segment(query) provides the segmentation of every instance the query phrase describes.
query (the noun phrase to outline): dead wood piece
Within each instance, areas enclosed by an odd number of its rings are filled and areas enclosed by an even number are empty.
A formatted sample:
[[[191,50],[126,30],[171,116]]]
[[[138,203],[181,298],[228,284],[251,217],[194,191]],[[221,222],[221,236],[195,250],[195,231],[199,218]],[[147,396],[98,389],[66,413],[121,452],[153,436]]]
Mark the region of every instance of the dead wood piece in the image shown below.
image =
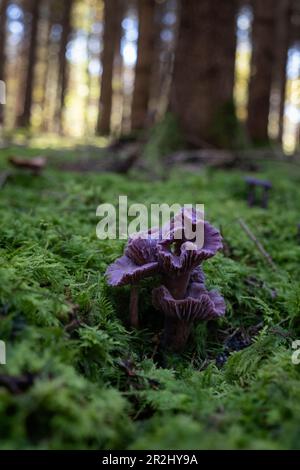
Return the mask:
[[[177,152],[166,157],[167,164],[175,165],[176,164],[185,164],[194,163],[206,165],[214,167],[231,164],[235,161],[236,157],[232,152],[228,151],[213,149],[203,149],[201,150],[186,150]]]
[[[137,143],[137,140],[136,136],[132,135],[124,135],[112,141],[108,148],[108,150],[115,152],[118,151],[122,150],[129,144],[133,144]]]
[[[39,173],[46,167],[47,163],[47,158],[42,156],[38,157],[30,158],[26,158],[14,156],[10,156],[8,159],[9,163],[16,168],[30,170],[36,173]]]
[[[228,150],[213,149],[207,148],[209,149],[191,150],[183,150],[170,155],[165,158],[166,165],[184,165],[188,169],[194,170],[200,167],[206,166],[221,169],[227,169],[238,168],[250,171],[258,171],[258,165],[250,158],[240,158],[237,152]]]
[[[64,171],[85,172],[111,172],[125,174],[134,166],[140,155],[140,144],[135,143],[126,145],[122,151],[116,154],[110,154],[105,158],[81,158],[75,161],[69,162],[65,162],[59,165],[59,168]]]

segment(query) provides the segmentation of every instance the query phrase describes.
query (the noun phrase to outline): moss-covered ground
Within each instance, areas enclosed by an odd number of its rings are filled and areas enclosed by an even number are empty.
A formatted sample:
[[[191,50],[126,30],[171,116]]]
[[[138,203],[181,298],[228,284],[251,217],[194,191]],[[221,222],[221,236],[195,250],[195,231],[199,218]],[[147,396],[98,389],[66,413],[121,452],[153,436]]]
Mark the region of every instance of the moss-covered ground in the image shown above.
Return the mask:
[[[0,339],[7,344],[7,365],[0,365],[0,449],[39,449],[281,449],[300,448],[300,366],[292,363],[292,342],[300,337],[300,242],[297,226],[300,222],[300,172],[297,166],[277,163],[263,167],[261,175],[270,179],[274,185],[268,210],[247,207],[245,183],[241,172],[209,170],[192,173],[175,172],[165,181],[150,182],[136,174],[125,176],[111,174],[69,173],[49,168],[40,177],[15,171],[0,190]],[[151,307],[150,296],[151,280],[143,283],[141,304],[142,330],[133,332],[128,325],[129,290],[125,288],[111,289],[106,284],[104,274],[107,265],[122,253],[124,241],[99,241],[96,236],[96,207],[103,202],[117,203],[119,194],[127,194],[130,202],[205,203],[207,220],[222,229],[226,249],[204,265],[208,286],[219,288],[226,300],[227,316],[220,321],[196,325],[184,355],[161,358],[156,354],[163,318]],[[238,223],[237,218],[243,219],[274,260],[276,270],[271,267]],[[15,150],[0,150],[2,170],[6,167],[6,156]],[[23,154],[39,154],[35,149]]]

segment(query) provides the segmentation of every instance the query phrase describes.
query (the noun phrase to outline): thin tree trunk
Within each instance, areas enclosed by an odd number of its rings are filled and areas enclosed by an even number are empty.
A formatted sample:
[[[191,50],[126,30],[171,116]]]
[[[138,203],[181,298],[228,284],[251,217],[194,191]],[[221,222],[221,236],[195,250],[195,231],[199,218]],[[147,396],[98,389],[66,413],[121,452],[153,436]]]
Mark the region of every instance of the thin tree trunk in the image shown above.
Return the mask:
[[[252,39],[252,44],[253,50],[251,64],[251,75],[249,89],[248,113],[247,126],[249,135],[253,142],[260,144],[268,142],[269,138],[268,133],[268,126],[270,106],[270,100],[272,80],[272,68],[275,55],[274,39],[275,27],[274,0],[253,0],[253,7],[254,17]]]
[[[278,88],[279,100],[278,120],[279,124],[278,129],[278,142],[282,144],[284,121],[285,98],[286,92],[286,80],[288,53],[290,42],[290,31],[291,9],[291,0],[279,0],[277,11],[277,42],[275,68],[274,72],[275,74],[275,81]]]
[[[215,104],[214,109],[217,110],[219,106],[233,102],[233,94],[235,78],[236,38],[236,22],[237,4],[236,0],[228,0],[220,2],[214,2],[214,8],[213,21],[218,26],[214,30],[214,39],[216,47],[216,52],[215,56],[216,60],[216,70],[215,91],[214,95],[215,99]]]
[[[6,19],[7,21],[6,12],[8,4],[8,0],[3,0],[1,1],[0,10],[0,81],[6,82],[5,81],[5,68],[6,56],[5,52],[6,42]],[[4,111],[3,106],[4,105],[0,104],[0,126],[3,124],[4,120]]]
[[[100,97],[98,118],[96,128],[97,135],[110,135],[111,125],[112,100],[113,94],[113,74],[115,53],[117,48],[117,41],[120,41],[121,35],[120,31],[121,27],[122,15],[121,13],[122,5],[120,0],[104,0],[104,27],[102,59],[102,71]]]
[[[71,21],[72,17],[72,12],[73,0],[64,0],[63,5],[62,28],[62,34],[60,43],[59,58],[59,102],[58,106],[57,119],[60,131],[62,131],[63,123],[62,121],[65,104],[66,93],[67,91],[68,70],[66,54],[69,40],[72,30],[72,25]]]
[[[169,62],[166,60],[167,56],[167,51],[163,43],[161,36],[163,29],[163,22],[164,16],[168,11],[168,1],[158,4],[155,11],[154,32],[155,37],[154,48],[151,71],[150,100],[148,111],[150,125],[154,124],[157,118],[159,111],[159,106],[161,102],[163,80],[166,70],[163,70],[162,57],[162,52],[164,55],[163,63]],[[167,63],[166,68],[170,65]]]
[[[44,72],[42,82],[42,86],[43,92],[41,100],[42,115],[42,119],[41,130],[43,131],[47,131],[47,122],[48,118],[47,107],[48,94],[47,85],[49,76],[50,62],[49,57],[51,50],[51,39],[50,35],[53,24],[53,13],[50,11],[48,3],[47,19],[45,27],[45,35],[43,47],[44,52],[43,54],[44,68]]]
[[[212,141],[212,128],[214,120],[219,110],[233,99],[234,70],[236,45],[235,28],[236,0],[231,0],[220,2],[216,0],[186,0],[181,3],[181,14],[177,47],[176,51],[170,102],[170,110],[178,119],[185,137],[187,141],[196,145]]]
[[[115,88],[114,90],[112,102],[112,116],[116,117],[113,130],[120,134],[122,133],[122,124],[123,102],[124,91],[123,86],[123,76],[124,68],[123,57],[121,51],[121,45],[123,36],[122,21],[124,17],[126,11],[125,4],[125,0],[119,0],[119,23],[120,27],[117,28],[117,31],[115,44],[114,67]]]
[[[19,127],[29,127],[31,119],[32,102],[33,98],[34,75],[34,71],[36,62],[37,42],[38,33],[39,11],[39,0],[31,0],[30,4],[31,24],[29,42],[28,62],[27,67],[27,72],[25,82],[25,95],[23,112],[19,117],[18,122]]]
[[[131,126],[133,130],[138,130],[144,128],[146,124],[150,94],[151,82],[151,72],[153,63],[154,55],[155,29],[154,18],[155,20],[155,0],[138,0],[139,31],[138,42],[138,52],[135,73],[135,79],[133,96],[131,114]]]

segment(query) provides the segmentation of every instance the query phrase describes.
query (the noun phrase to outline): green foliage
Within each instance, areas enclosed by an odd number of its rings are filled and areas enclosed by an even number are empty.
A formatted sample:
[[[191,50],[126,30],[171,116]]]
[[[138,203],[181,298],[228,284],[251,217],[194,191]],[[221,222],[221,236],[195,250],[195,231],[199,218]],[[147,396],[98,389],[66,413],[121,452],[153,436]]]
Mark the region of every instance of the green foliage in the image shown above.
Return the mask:
[[[16,171],[1,189],[0,212],[0,339],[7,342],[7,366],[0,366],[0,448],[59,448],[109,449],[130,448],[185,449],[189,448],[232,449],[299,448],[300,390],[300,366],[291,364],[292,339],[299,339],[300,329],[300,247],[297,237],[300,201],[299,172],[280,167],[266,168],[262,175],[275,182],[268,211],[257,208],[249,209],[246,204],[246,189],[240,172],[202,172],[198,174],[173,174],[164,182],[148,182],[111,174],[70,174],[48,169],[40,178]],[[196,325],[184,355],[160,358],[156,353],[158,336],[162,328],[162,316],[153,309],[149,296],[153,280],[147,280],[141,286],[140,312],[142,327],[140,331],[132,331],[128,326],[129,288],[112,289],[106,285],[104,274],[106,267],[123,252],[124,241],[101,241],[96,238],[96,206],[103,202],[117,203],[119,194],[128,194],[129,203],[205,203],[206,217],[221,230],[228,249],[204,265],[208,287],[219,289],[226,300],[227,314],[223,320]],[[278,270],[273,271],[237,222],[237,217],[242,217],[273,258]],[[249,339],[247,347],[229,346],[238,343],[237,334]],[[1,384],[3,374],[9,375],[10,386]],[[4,157],[0,166],[6,168]],[[35,153],[29,148],[28,155]]]

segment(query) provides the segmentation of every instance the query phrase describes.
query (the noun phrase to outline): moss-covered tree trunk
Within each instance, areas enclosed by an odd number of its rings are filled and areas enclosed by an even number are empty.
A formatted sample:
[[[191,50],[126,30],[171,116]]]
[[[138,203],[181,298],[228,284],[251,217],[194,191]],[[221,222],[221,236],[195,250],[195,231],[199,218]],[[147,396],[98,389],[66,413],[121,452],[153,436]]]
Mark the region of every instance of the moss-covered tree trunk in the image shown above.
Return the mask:
[[[252,36],[252,46],[251,75],[249,89],[248,113],[247,126],[249,135],[253,142],[260,143],[268,142],[268,127],[270,104],[270,97],[271,93],[273,64],[275,56],[275,46],[274,42],[275,26],[275,6],[273,0],[253,0],[253,12],[254,16]]]
[[[223,105],[232,101],[233,93],[236,41],[235,26],[236,0],[229,0],[225,2],[220,2],[216,0],[188,0],[181,2],[181,16],[179,28],[179,34],[175,59],[170,105],[170,109],[178,118],[185,136],[188,141],[197,145],[205,141],[211,142],[214,118]]]
[[[8,2],[8,0],[2,0],[1,4],[0,5],[0,79],[1,81],[5,81],[5,63],[6,57],[5,53],[6,41],[6,13]],[[2,126],[4,119],[4,114],[3,105],[0,104],[0,126]]]
[[[131,126],[133,130],[142,129],[146,125],[151,84],[151,71],[154,58],[155,29],[155,0],[139,0],[138,3],[139,28],[138,49],[138,53],[135,74],[135,79],[131,115]]]
[[[122,15],[121,10],[123,12],[121,0],[104,0],[104,24],[103,47],[101,56],[102,66],[101,88],[100,92],[99,111],[96,129],[96,133],[99,135],[110,135],[113,91],[113,76],[114,62],[116,50],[120,48],[121,28]],[[117,41],[119,41],[119,45],[117,45]]]

